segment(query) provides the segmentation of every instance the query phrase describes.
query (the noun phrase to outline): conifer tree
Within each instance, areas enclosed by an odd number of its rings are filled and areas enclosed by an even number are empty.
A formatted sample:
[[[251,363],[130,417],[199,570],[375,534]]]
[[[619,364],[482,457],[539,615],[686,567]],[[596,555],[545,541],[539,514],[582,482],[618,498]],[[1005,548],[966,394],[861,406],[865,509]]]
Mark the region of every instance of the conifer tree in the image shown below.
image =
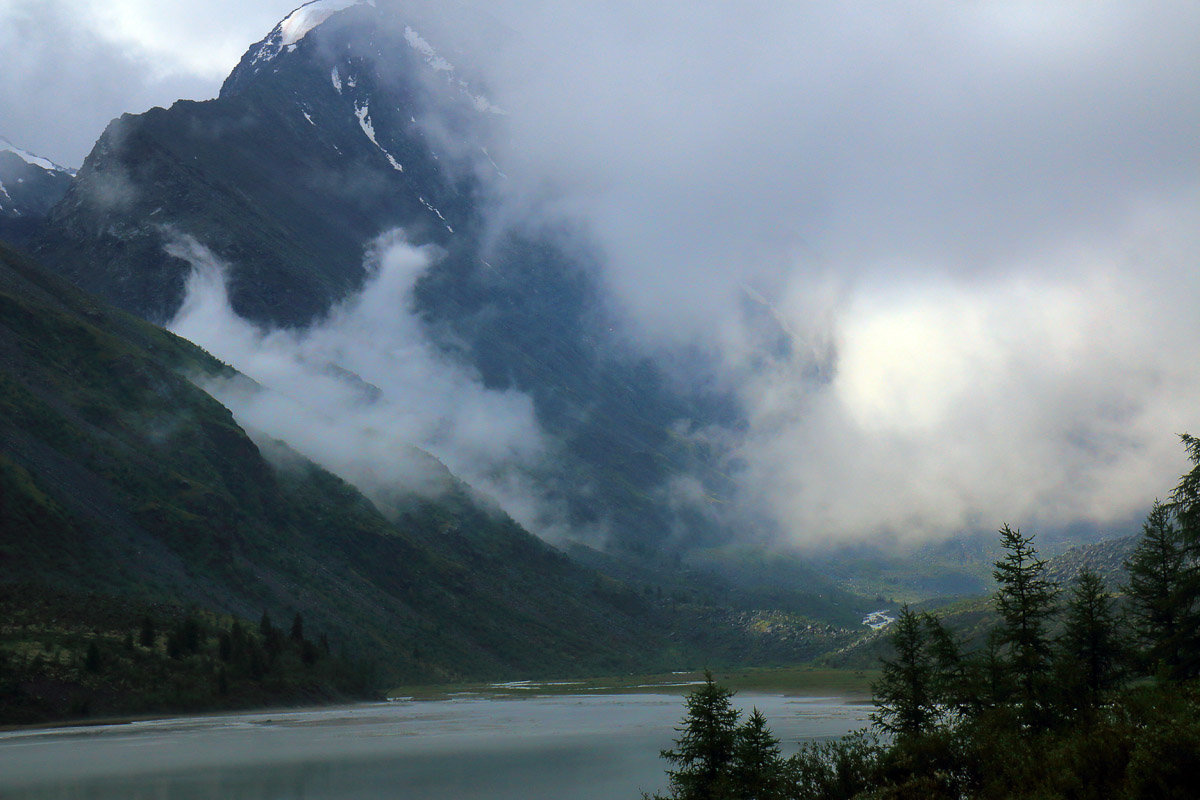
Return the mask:
[[[880,681],[873,686],[873,695],[877,709],[871,716],[873,723],[883,731],[903,737],[913,737],[928,731],[934,724],[936,717],[935,678],[933,662],[930,656],[926,625],[921,616],[910,610],[906,604],[901,610],[892,635],[895,658],[882,660]]]
[[[1130,613],[1136,635],[1147,648],[1146,657],[1153,671],[1168,679],[1181,679],[1186,673],[1184,662],[1185,639],[1194,622],[1196,605],[1192,589],[1195,583],[1196,568],[1190,561],[1182,533],[1175,523],[1172,507],[1156,500],[1144,524],[1141,537],[1127,564],[1129,579]]]
[[[732,691],[715,683],[711,674],[706,671],[704,685],[691,692],[685,700],[686,713],[675,748],[661,751],[661,757],[677,767],[667,771],[673,800],[726,800],[732,793],[731,767],[737,738],[739,712],[731,703]]]
[[[1179,669],[1180,677],[1187,679],[1200,677],[1200,439],[1183,433],[1180,437],[1193,467],[1181,477],[1170,497],[1170,509],[1176,521],[1183,553],[1183,565],[1177,602],[1180,612],[1179,651],[1180,665]]]
[[[95,641],[91,641],[87,646],[84,663],[87,671],[93,673],[97,673],[101,671],[102,665],[102,657],[98,646]]]
[[[739,800],[783,800],[785,795],[783,784],[784,765],[778,740],[771,732],[762,713],[756,707],[736,732],[736,738],[731,767],[731,776],[734,789],[733,797]]]
[[[967,713],[977,705],[977,699],[974,695],[967,663],[962,654],[960,645],[937,617],[929,613],[924,613],[922,621],[927,633],[927,647],[933,670],[933,695],[940,712],[944,717],[952,712],[959,715]]]
[[[275,629],[271,618],[268,611],[264,610],[259,625],[259,630],[261,637],[265,640],[269,639],[275,634]]]
[[[152,621],[150,617],[147,615],[142,618],[139,636],[139,642],[143,648],[152,648],[156,640],[156,632]]]
[[[968,676],[969,688],[965,694],[970,705],[970,713],[977,716],[983,712],[993,709],[1007,702],[1012,696],[1012,676],[1005,666],[1000,632],[996,629],[991,629],[988,633],[982,648],[973,655],[968,666]]]
[[[1065,627],[1060,642],[1065,671],[1065,688],[1074,703],[1083,708],[1092,709],[1099,707],[1104,697],[1118,682],[1121,650],[1112,599],[1105,589],[1102,579],[1093,571],[1085,569],[1080,572],[1066,611]]]
[[[1007,661],[1015,679],[1018,704],[1025,722],[1031,724],[1044,722],[1049,706],[1048,692],[1050,685],[1048,674],[1052,654],[1050,638],[1047,632],[1047,621],[1055,612],[1056,586],[1046,577],[1045,561],[1038,558],[1032,535],[1027,537],[1006,524],[999,530],[1006,555],[994,564],[993,576],[1000,585],[994,600],[1001,619],[998,629],[998,643],[1006,649]]]
[[[1170,497],[1170,509],[1177,521],[1183,538],[1189,548],[1189,555],[1194,557],[1200,549],[1200,439],[1183,433],[1180,438],[1193,465],[1192,469],[1183,475]]]

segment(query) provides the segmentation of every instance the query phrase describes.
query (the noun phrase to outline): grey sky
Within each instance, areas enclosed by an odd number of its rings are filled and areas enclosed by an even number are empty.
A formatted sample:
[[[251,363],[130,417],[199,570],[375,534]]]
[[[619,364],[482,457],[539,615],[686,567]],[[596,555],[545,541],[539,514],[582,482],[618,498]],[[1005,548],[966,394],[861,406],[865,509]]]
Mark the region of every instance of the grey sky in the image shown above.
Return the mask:
[[[753,425],[736,449],[748,503],[767,508],[796,540],[881,535],[932,535],[1012,524],[1113,523],[1139,514],[1185,467],[1174,433],[1200,428],[1200,278],[1200,5],[1193,2],[799,3],[579,3],[497,0],[483,5],[517,35],[474,53],[494,101],[508,111],[506,137],[495,145],[509,180],[497,190],[508,206],[567,216],[586,224],[605,255],[605,279],[639,346],[667,356],[680,346],[701,346],[721,361],[720,377],[741,392]],[[0,0],[0,133],[22,146],[75,167],[109,118],[182,97],[210,97],[246,46],[263,36],[296,2]],[[764,359],[744,299],[749,290],[790,335],[794,353]],[[423,9],[444,8],[450,30],[471,17],[458,6],[422,2]],[[814,357],[834,365],[824,385],[810,380]]]
[[[295,0],[237,2],[230,0],[163,2],[141,0],[0,0],[0,49],[5,67],[0,73],[0,134],[22,147],[68,166],[78,167],[108,122],[124,112],[138,113],[156,105],[167,106],[179,98],[200,99],[215,96],[221,82],[251,42],[259,40],[296,4]]]

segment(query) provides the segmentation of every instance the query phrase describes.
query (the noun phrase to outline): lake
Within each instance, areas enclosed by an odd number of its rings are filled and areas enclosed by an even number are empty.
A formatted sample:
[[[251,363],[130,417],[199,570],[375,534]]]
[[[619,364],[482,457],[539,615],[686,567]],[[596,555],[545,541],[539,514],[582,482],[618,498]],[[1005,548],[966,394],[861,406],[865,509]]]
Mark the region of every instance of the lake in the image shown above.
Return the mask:
[[[333,799],[445,800],[638,799],[641,792],[665,788],[664,764],[658,750],[671,746],[684,712],[681,696],[664,694],[622,694],[618,695],[564,695],[510,699],[473,695],[433,701],[405,701],[294,711],[247,713],[138,722],[128,724],[0,733],[0,799],[119,800],[178,798],[202,800]],[[739,693],[734,702],[746,712],[754,705],[765,714],[788,755],[799,741],[836,736],[866,724],[871,706],[835,698]]]

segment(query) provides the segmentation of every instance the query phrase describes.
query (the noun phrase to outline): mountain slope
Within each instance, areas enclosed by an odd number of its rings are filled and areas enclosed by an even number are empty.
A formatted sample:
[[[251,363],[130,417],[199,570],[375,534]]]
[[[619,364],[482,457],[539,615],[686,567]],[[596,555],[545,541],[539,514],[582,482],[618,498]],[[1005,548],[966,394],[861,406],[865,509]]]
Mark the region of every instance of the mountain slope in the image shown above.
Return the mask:
[[[265,608],[280,620],[301,611],[311,626],[377,662],[389,680],[589,672],[657,665],[670,657],[663,620],[639,596],[573,563],[502,516],[481,508],[461,489],[443,501],[419,503],[391,522],[351,486],[275,443],[252,441],[224,408],[183,376],[232,372],[191,344],[83,295],[11,251],[0,246],[0,581],[184,604],[256,620]]]

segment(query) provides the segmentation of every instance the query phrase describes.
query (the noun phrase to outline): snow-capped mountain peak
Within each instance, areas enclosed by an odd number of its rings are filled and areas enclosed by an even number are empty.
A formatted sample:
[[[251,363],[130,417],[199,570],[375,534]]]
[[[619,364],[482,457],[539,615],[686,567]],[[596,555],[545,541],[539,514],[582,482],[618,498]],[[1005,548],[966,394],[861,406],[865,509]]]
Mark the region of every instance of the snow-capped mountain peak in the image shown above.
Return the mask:
[[[21,242],[35,231],[38,223],[58,200],[62,198],[73,181],[76,171],[61,166],[45,158],[31,153],[0,137],[0,238],[12,242]]]
[[[14,145],[5,138],[0,137],[0,152],[9,152],[19,157],[28,164],[50,172],[63,172],[74,177],[76,170],[59,165],[45,158],[36,155]]]

